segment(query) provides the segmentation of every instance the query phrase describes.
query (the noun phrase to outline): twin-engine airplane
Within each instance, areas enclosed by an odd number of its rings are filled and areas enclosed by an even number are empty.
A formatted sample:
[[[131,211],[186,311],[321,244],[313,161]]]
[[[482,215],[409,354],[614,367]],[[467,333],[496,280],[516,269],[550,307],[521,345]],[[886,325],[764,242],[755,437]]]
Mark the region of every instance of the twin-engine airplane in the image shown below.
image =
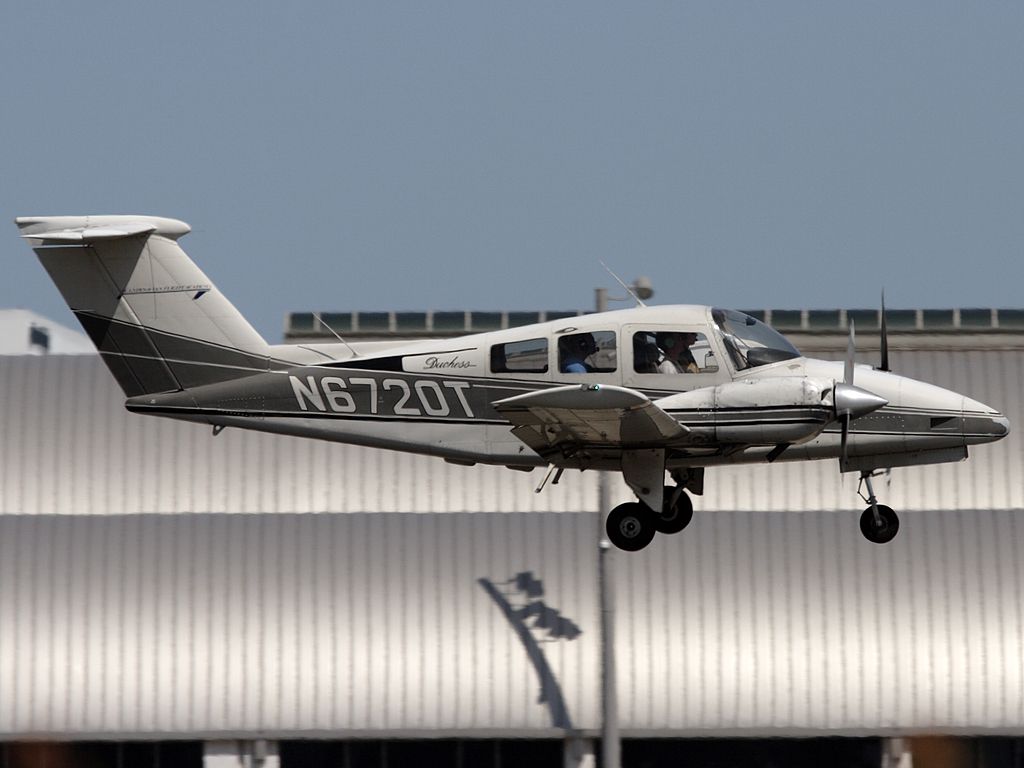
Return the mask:
[[[968,446],[999,440],[1009,432],[1004,415],[966,396],[888,372],[884,327],[882,367],[853,366],[853,331],[845,364],[807,358],[774,329],[740,312],[700,306],[639,307],[445,340],[285,345],[268,345],[176,243],[191,228],[178,220],[145,216],[18,217],[17,223],[124,391],[128,410],[213,425],[215,433],[229,426],[433,455],[458,464],[488,463],[523,470],[539,468],[619,471],[639,500],[614,507],[606,521],[608,537],[617,547],[634,552],[646,546],[656,534],[682,531],[694,514],[689,493],[703,494],[705,468],[728,464],[838,458],[841,472],[858,471],[867,492],[860,528],[870,542],[885,543],[896,535],[900,521],[891,508],[878,503],[870,482],[875,471],[891,467],[957,461],[967,457]]]

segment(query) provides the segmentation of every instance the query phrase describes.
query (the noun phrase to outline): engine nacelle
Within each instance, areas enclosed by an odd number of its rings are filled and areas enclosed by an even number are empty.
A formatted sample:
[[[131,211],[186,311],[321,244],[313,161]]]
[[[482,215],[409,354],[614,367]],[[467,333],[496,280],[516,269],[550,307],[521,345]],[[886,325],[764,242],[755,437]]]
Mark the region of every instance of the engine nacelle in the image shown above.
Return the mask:
[[[741,380],[673,395],[657,400],[656,404],[691,429],[691,439],[699,441],[760,445],[796,444],[812,439],[836,416],[833,394],[835,383],[832,379],[799,376]]]

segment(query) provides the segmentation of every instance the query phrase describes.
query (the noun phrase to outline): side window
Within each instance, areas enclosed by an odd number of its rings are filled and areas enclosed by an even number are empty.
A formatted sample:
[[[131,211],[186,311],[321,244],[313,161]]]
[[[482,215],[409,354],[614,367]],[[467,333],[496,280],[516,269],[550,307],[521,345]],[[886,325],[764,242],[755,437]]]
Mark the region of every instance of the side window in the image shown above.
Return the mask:
[[[567,334],[558,338],[559,371],[563,373],[614,372],[617,368],[616,334],[612,331],[597,331],[584,333]]]
[[[705,334],[682,330],[678,331],[641,331],[634,334],[633,345],[634,371],[638,373],[682,374],[717,372],[718,365],[711,347]]]
[[[494,345],[490,349],[490,365],[492,373],[546,373],[548,369],[548,340],[543,338],[539,338]]]

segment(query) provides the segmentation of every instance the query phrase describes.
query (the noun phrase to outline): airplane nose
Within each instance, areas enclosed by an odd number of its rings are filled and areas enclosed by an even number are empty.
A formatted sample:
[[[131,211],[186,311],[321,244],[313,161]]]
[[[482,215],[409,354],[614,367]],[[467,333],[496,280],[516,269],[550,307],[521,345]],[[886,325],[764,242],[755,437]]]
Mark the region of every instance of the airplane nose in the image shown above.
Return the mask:
[[[1010,429],[1009,420],[1001,413],[981,403],[965,397],[963,404],[963,424],[965,437],[969,443],[983,443],[996,441],[1008,436]]]

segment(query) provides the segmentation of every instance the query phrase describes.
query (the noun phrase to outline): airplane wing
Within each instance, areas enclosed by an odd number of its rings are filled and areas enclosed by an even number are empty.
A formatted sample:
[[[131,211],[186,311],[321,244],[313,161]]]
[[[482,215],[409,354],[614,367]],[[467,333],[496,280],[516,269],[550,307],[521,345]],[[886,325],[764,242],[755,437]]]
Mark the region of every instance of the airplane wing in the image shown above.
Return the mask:
[[[572,446],[619,447],[642,447],[663,446],[686,435],[690,431],[640,392],[631,389],[609,385],[584,384],[558,387],[528,393],[496,401],[493,405],[513,426],[513,434],[541,455],[549,454],[552,449]]]

